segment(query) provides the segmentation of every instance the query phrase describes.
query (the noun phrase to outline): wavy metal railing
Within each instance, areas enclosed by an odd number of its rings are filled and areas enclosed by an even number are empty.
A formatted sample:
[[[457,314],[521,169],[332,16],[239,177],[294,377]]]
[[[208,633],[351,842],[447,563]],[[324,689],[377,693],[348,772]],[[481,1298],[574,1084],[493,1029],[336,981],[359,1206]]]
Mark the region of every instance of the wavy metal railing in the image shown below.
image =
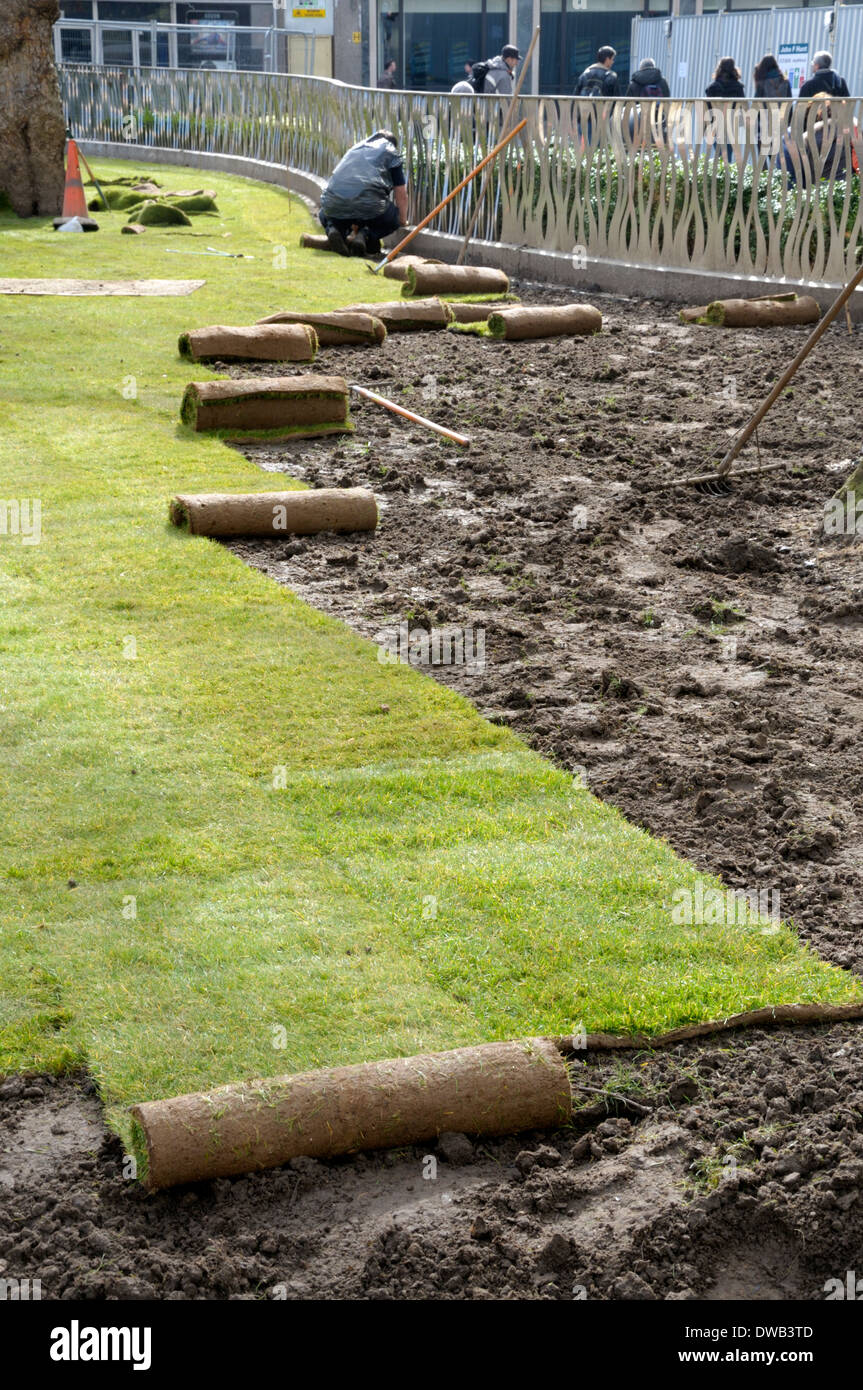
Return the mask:
[[[843,282],[857,265],[863,244],[858,158],[863,162],[860,102],[854,99],[810,102],[742,102],[610,101],[536,97],[520,101],[528,125],[498,164],[493,195],[485,202],[475,234],[480,238],[644,265],[702,269],[793,280]],[[414,219],[426,214],[497,140],[503,116],[498,99],[355,88],[325,79],[257,73],[64,67],[60,77],[69,125],[77,137],[237,155],[291,166],[325,179],[347,146],[378,128],[393,129],[407,158]],[[475,184],[448,205],[436,229],[457,234],[464,232],[474,207]]]

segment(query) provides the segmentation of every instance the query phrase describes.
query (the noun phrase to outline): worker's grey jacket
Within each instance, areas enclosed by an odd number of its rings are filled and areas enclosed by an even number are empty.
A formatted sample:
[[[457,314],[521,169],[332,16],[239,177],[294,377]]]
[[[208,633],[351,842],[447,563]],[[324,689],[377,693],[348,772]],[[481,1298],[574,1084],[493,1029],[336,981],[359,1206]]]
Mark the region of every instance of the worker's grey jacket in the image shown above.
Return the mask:
[[[325,217],[337,220],[353,218],[370,219],[384,214],[390,202],[394,186],[403,185],[405,181],[401,155],[389,141],[380,138],[363,140],[348,150],[336,167],[322,195],[321,212]]]
[[[513,75],[501,55],[497,55],[490,63],[485,79],[484,94],[497,94],[503,96],[507,96],[512,94],[514,83]]]

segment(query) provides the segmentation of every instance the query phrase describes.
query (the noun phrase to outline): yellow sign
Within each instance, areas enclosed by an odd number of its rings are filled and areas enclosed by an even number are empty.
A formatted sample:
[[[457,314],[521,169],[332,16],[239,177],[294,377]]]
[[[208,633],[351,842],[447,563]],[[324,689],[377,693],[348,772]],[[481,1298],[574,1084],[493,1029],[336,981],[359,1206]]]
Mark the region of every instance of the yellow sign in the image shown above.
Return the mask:
[[[294,18],[326,18],[326,10],[322,8],[296,8],[291,11]]]
[[[354,31],[352,35],[352,41],[356,44],[362,43],[362,35],[360,31]]]

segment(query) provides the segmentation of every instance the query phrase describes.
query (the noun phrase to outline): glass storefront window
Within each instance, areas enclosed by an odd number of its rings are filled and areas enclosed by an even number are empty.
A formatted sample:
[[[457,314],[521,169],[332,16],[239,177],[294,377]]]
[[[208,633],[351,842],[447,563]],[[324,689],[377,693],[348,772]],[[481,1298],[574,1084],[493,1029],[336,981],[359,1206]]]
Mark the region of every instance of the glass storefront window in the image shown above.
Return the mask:
[[[632,0],[587,0],[583,7],[580,0],[542,0],[541,14],[540,67],[540,92],[567,95],[572,93],[578,77],[595,59],[596,53],[601,46],[609,45],[617,51],[615,65],[623,87],[629,79],[631,20],[643,12],[641,6],[633,7]]]
[[[464,79],[466,62],[496,56],[507,41],[508,0],[401,0],[401,8],[382,8],[380,12],[379,71],[390,58],[397,62],[396,83],[411,89],[447,91],[457,82]]]

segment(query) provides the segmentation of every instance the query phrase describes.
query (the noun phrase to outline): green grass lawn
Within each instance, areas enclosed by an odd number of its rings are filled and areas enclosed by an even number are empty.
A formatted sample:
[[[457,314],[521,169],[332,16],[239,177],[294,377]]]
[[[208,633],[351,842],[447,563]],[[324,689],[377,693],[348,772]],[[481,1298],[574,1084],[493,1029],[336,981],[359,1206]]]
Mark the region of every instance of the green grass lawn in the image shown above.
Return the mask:
[[[0,699],[2,703],[3,891],[0,900],[0,1070],[89,1066],[116,1124],[129,1103],[251,1076],[536,1033],[591,1029],[652,1031],[767,1003],[858,999],[860,986],[801,947],[791,929],[673,925],[671,895],[695,882],[696,871],[426,676],[378,661],[375,649],[213,543],[169,528],[166,502],[175,490],[271,490],[274,480],[226,445],[191,434],[177,416],[184,384],[212,374],[177,358],[179,332],[213,322],[248,323],[276,309],[395,297],[393,282],[372,278],[362,264],[296,248],[309,214],[283,192],[236,178],[146,166],[169,187],[214,186],[222,213],[183,229],[121,237],[122,214],[100,215],[97,235],[55,235],[47,223],[0,215],[3,275],[103,278],[205,277],[207,286],[186,298],[0,298],[0,372],[6,404],[0,422],[0,499],[41,499],[42,543],[0,534]],[[209,246],[248,252],[253,261],[171,255]],[[129,166],[99,162],[97,174],[129,173]]]

